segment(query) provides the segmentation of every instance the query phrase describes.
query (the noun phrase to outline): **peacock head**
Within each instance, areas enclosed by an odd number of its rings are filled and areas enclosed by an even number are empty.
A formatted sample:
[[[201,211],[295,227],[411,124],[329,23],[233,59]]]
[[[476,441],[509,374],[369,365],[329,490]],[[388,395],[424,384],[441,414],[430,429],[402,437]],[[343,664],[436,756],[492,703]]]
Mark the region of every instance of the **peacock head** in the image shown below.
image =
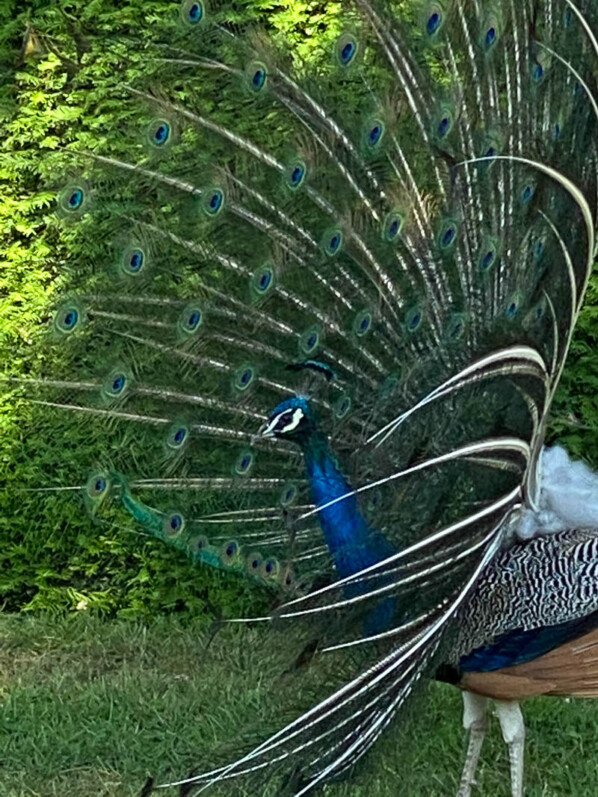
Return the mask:
[[[256,436],[261,439],[274,437],[293,441],[303,445],[315,430],[317,422],[316,416],[307,399],[300,396],[294,396],[285,400],[275,407],[268,419],[262,426]]]

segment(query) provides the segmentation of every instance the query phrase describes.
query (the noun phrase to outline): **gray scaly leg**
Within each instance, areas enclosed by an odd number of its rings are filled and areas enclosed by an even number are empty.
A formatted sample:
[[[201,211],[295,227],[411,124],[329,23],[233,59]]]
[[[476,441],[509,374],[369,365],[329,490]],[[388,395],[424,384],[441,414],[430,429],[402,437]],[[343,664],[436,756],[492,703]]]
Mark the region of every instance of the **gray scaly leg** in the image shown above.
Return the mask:
[[[511,778],[511,797],[523,797],[523,776],[524,760],[525,726],[523,717],[518,701],[496,701],[496,709],[504,739],[508,746]]]
[[[475,783],[475,775],[481,750],[487,729],[487,712],[488,698],[472,693],[464,691],[463,696],[464,707],[463,716],[463,726],[469,733],[468,746],[457,797],[471,797],[471,788]]]

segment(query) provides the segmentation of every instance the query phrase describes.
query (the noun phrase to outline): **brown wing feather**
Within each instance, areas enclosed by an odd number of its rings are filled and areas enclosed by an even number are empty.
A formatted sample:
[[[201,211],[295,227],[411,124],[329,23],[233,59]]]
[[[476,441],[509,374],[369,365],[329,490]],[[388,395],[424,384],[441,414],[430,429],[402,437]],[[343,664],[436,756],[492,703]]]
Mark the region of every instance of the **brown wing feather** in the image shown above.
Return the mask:
[[[548,653],[532,661],[486,673],[466,673],[458,685],[465,690],[497,699],[508,700],[516,700],[538,695],[572,696],[579,697],[598,697],[598,629],[591,632]]]

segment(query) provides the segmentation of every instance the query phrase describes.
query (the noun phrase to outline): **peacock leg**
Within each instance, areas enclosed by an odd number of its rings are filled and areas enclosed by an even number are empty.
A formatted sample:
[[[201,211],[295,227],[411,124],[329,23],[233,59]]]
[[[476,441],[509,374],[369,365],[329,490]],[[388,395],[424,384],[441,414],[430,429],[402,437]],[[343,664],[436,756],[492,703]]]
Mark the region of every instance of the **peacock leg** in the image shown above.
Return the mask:
[[[523,797],[523,777],[524,761],[525,727],[523,716],[518,701],[500,701],[496,700],[496,709],[504,739],[508,746],[511,778],[511,797]]]
[[[464,708],[463,713],[463,726],[469,733],[468,746],[457,797],[470,797],[472,787],[475,783],[475,775],[480,754],[488,725],[487,712],[488,698],[464,690],[463,695]]]

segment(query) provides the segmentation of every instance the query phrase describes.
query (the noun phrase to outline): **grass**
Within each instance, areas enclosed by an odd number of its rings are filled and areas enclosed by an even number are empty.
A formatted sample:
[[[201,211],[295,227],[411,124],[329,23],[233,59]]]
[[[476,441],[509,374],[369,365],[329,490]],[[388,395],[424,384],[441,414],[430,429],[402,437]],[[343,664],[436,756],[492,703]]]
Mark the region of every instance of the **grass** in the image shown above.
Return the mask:
[[[194,766],[210,765],[209,750],[234,735],[239,727],[258,717],[271,681],[263,665],[265,636],[262,630],[231,628],[216,636],[209,649],[187,617],[160,617],[147,626],[133,621],[103,621],[81,612],[67,618],[7,615],[0,618],[0,797],[128,797],[138,794],[148,773],[161,780],[182,775]],[[460,723],[460,698],[457,689],[434,683],[410,735],[413,749],[409,756],[402,755],[405,741],[392,732],[351,780],[323,790],[330,797],[444,797],[456,793],[465,742]],[[592,797],[598,793],[598,760],[594,754],[598,706],[591,701],[529,700],[525,709],[528,728],[526,797]],[[508,797],[507,755],[494,721],[479,771],[479,797]]]

